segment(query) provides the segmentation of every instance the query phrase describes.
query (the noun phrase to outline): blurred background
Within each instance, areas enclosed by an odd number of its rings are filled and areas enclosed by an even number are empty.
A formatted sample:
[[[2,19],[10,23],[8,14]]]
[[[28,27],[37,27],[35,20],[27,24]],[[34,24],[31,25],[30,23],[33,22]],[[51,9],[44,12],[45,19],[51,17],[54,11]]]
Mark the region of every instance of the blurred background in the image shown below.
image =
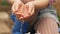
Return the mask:
[[[0,34],[11,34],[11,30],[13,25],[13,21],[10,19],[11,11],[11,5],[9,1],[7,0],[0,0]],[[53,6],[57,11],[57,14],[60,22],[60,0],[57,0],[52,4]]]

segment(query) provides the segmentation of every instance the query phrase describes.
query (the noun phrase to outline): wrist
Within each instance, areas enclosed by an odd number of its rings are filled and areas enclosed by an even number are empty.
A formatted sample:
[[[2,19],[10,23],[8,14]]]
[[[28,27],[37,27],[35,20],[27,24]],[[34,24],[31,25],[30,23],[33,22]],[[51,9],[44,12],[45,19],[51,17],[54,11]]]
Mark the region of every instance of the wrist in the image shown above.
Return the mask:
[[[30,1],[32,2],[28,2],[28,4],[32,4],[34,7],[35,8],[36,8],[35,1]]]
[[[37,2],[35,1],[30,2],[33,4],[35,8],[37,8],[36,5]]]
[[[19,2],[23,2],[20,0],[14,0],[10,3],[14,4],[12,3]]]

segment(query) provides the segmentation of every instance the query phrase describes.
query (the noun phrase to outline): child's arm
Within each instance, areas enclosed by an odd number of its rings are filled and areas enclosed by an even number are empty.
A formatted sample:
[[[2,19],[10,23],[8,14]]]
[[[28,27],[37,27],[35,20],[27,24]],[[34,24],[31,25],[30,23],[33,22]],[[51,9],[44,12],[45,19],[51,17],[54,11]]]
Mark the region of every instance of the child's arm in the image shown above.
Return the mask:
[[[13,4],[15,0],[9,0],[7,1],[11,4]]]
[[[47,5],[48,7],[49,0],[34,0],[36,1],[32,1],[32,2],[38,10],[39,9],[46,7]]]
[[[16,1],[18,0],[8,0],[10,4],[12,4]],[[20,1],[21,0],[19,0],[19,1]]]

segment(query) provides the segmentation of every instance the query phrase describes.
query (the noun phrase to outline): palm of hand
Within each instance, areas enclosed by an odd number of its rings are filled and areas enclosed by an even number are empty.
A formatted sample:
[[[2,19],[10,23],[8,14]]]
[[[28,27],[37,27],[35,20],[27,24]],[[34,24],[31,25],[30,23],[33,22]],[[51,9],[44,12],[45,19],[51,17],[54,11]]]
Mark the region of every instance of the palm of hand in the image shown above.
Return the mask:
[[[26,19],[30,18],[30,15],[31,17],[34,13],[34,5],[31,3],[24,4],[21,2],[17,2],[13,4],[12,8],[13,12],[19,20],[28,20]]]

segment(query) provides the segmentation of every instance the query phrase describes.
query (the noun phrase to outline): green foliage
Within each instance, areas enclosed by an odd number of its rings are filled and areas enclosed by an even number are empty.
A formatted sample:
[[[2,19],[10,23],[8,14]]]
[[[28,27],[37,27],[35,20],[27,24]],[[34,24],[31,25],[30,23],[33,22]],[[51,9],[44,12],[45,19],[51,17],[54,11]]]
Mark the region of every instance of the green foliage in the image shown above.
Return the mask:
[[[58,16],[59,22],[60,20],[60,16]]]
[[[1,5],[4,6],[9,6],[9,4],[6,0],[2,0],[2,1]]]

